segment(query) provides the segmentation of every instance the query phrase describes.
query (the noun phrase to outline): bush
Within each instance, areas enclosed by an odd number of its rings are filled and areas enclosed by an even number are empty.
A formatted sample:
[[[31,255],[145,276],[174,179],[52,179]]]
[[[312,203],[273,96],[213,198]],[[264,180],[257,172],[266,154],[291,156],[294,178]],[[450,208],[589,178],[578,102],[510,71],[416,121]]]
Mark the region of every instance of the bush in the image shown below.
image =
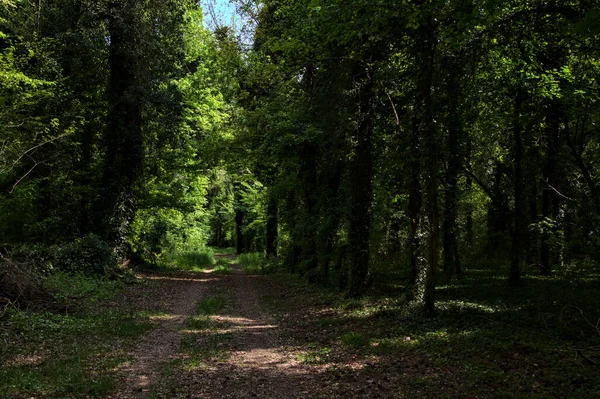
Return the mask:
[[[117,255],[111,246],[99,237],[93,234],[89,234],[84,237],[76,240],[63,246],[56,247],[54,254],[53,265],[56,269],[72,273],[103,274],[111,274],[115,271],[118,261]]]

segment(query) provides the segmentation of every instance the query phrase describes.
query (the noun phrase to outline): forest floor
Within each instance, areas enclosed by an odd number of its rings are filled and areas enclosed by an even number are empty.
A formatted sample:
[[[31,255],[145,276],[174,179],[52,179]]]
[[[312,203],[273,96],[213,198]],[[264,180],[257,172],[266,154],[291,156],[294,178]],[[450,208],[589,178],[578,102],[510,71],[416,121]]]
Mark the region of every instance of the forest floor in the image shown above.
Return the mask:
[[[531,279],[527,288],[510,292],[493,274],[486,279],[482,271],[472,271],[478,290],[466,280],[438,288],[438,316],[426,319],[405,307],[398,295],[378,294],[354,301],[286,274],[260,275],[242,272],[232,255],[219,254],[218,268],[199,271],[149,271],[141,273],[144,283],[125,287],[119,299],[107,303],[102,309],[86,311],[95,322],[80,322],[89,319],[83,313],[54,320],[56,327],[43,322],[44,336],[31,340],[31,331],[22,326],[22,340],[1,354],[4,360],[0,374],[0,398],[90,397],[125,398],[417,398],[600,398],[600,331],[593,321],[598,309],[593,297],[588,307],[567,308],[556,302],[565,297],[565,285],[552,286],[551,280],[544,281],[539,296],[533,295],[537,279]],[[598,295],[597,281],[574,289],[587,295]],[[545,305],[561,309],[560,314],[549,312]],[[70,327],[71,317],[77,318],[77,327]]]

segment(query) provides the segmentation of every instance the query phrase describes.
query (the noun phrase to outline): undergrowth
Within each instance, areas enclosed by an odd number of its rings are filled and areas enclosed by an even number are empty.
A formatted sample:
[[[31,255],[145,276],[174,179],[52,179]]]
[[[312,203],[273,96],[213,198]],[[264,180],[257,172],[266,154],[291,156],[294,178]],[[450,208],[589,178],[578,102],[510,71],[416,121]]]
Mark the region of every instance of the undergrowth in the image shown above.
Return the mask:
[[[244,253],[238,256],[237,261],[243,271],[247,273],[258,274],[269,274],[273,272],[276,267],[275,263],[267,258],[264,253],[254,252],[256,253]]]
[[[106,307],[106,302],[114,300],[124,289],[123,281],[87,276],[80,273],[73,274],[57,272],[44,279],[42,283],[51,296],[47,305],[28,308],[9,307],[0,321],[0,362],[3,366],[0,370],[0,390],[3,398],[20,397],[61,397],[104,396],[112,392],[116,382],[113,370],[128,359],[123,348],[153,326],[147,317],[142,317],[126,310]]]
[[[507,288],[505,275],[496,269],[469,270],[463,277],[437,287],[437,313],[435,317],[425,317],[406,303],[400,287],[394,291],[375,289],[361,299],[349,299],[328,289],[307,284],[300,278],[284,274],[274,275],[275,289],[264,298],[264,305],[277,315],[281,324],[293,329],[297,340],[305,342],[297,359],[304,363],[326,363],[333,370],[334,366],[351,362],[367,362],[381,368],[396,386],[411,386],[413,396],[427,397],[443,391],[447,397],[506,397],[514,398],[539,397],[600,398],[600,375],[597,368],[600,363],[600,315],[598,307],[599,291],[597,276],[582,272],[581,277],[558,272],[552,277],[525,275],[523,287],[515,289]]]

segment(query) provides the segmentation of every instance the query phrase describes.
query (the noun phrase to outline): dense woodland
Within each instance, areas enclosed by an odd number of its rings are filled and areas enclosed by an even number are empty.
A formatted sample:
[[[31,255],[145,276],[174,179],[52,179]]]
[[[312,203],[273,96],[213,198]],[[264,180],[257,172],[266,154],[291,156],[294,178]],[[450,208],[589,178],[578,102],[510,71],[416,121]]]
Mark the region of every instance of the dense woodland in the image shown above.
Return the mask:
[[[436,288],[459,282],[484,269],[503,281],[507,293],[526,289],[532,282],[559,281],[567,287],[577,278],[592,283],[596,295],[600,289],[600,7],[596,1],[393,0],[237,0],[244,28],[215,23],[213,30],[205,27],[202,8],[193,0],[3,0],[0,4],[0,298],[5,306],[24,307],[40,293],[27,284],[57,273],[125,278],[144,265],[166,267],[181,258],[191,262],[215,248],[235,247],[238,253],[260,253],[267,271],[285,271],[351,298],[387,292],[421,315],[436,316]],[[582,300],[596,305],[600,295]],[[597,362],[598,350],[585,356]]]

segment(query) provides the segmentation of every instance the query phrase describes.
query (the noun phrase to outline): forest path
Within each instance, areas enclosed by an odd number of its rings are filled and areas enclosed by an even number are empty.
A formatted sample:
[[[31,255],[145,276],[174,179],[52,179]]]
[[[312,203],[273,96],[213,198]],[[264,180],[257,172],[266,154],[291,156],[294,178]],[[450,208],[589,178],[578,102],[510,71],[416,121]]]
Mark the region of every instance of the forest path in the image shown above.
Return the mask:
[[[189,345],[189,339],[185,339],[180,351],[181,362],[176,371],[168,370],[166,377],[153,393],[155,397],[168,398],[287,398],[306,397],[318,390],[319,383],[314,377],[314,370],[298,361],[296,353],[281,345],[282,338],[277,323],[261,308],[260,300],[263,293],[265,276],[244,274],[237,264],[233,264],[231,274],[217,274],[207,271],[204,275],[210,276],[210,287],[205,288],[205,301],[209,302],[215,298],[225,298],[226,305],[219,311],[209,316],[209,327],[199,330],[187,330],[183,333],[193,337],[194,345]],[[233,263],[234,256],[221,255],[217,259],[228,259]]]
[[[398,397],[389,394],[390,382],[386,388],[377,381],[390,381],[381,373],[385,371],[347,351],[339,352],[334,349],[338,331],[324,335],[326,325],[317,319],[330,312],[329,308],[316,309],[311,301],[312,294],[304,295],[291,282],[270,276],[246,274],[235,263],[235,257],[231,255],[217,255],[218,264],[229,263],[232,267],[229,271],[217,268],[200,272],[147,274],[154,287],[141,287],[150,301],[162,301],[162,312],[155,317],[157,326],[142,338],[130,353],[132,361],[119,371],[122,389],[112,397],[120,398],[293,398]]]
[[[120,389],[113,397],[118,398],[133,398],[146,397],[151,387],[159,378],[162,365],[176,354],[181,342],[181,335],[179,331],[188,317],[193,313],[197,303],[205,295],[207,280],[196,273],[179,272],[171,274],[148,274],[143,277],[159,286],[151,293],[154,297],[147,300],[158,302],[162,312],[152,318],[158,325],[144,336],[141,340],[128,354],[132,360],[119,370],[122,382]]]

